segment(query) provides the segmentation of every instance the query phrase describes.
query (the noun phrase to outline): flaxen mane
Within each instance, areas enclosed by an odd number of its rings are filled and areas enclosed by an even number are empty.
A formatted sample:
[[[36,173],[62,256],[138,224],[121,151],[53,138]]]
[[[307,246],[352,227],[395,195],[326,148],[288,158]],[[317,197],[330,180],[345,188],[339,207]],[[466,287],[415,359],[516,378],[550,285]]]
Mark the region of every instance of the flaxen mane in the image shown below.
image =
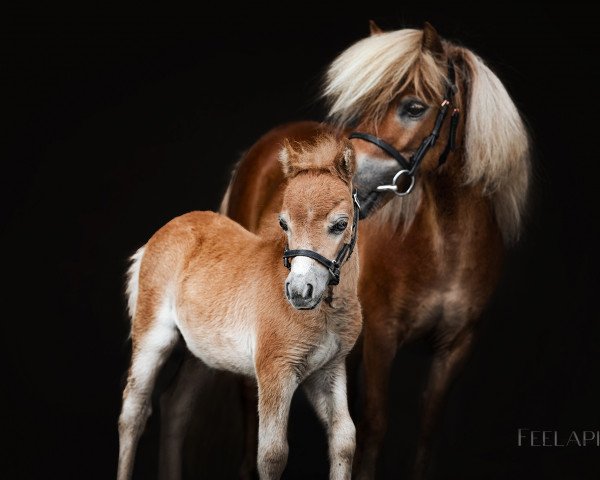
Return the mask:
[[[465,136],[462,141],[464,148],[463,180],[466,185],[480,185],[484,195],[489,196],[493,205],[499,227],[506,242],[510,243],[519,236],[528,196],[531,168],[529,140],[526,128],[516,107],[499,79],[485,64],[483,60],[466,48],[444,41],[445,50],[455,65],[459,84],[466,85],[466,92],[459,92],[457,99],[466,115]],[[446,85],[447,64],[438,60],[431,53],[422,50],[422,30],[404,29],[371,36],[358,42],[343,52],[332,64],[327,73],[323,93],[330,106],[329,116],[331,121],[339,126],[345,126],[356,120],[369,121],[376,125],[399,94],[409,86],[416,95],[433,104],[441,101]],[[412,195],[389,202],[378,214],[387,220],[394,219],[408,227],[419,205],[420,194],[418,187]]]

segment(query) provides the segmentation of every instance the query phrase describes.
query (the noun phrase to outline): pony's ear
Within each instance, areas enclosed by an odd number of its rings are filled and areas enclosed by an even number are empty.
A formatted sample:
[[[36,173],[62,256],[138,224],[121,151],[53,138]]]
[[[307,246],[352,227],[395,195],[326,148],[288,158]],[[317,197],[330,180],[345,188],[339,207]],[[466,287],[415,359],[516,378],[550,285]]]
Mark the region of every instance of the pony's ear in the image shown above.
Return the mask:
[[[422,51],[426,51],[433,55],[434,57],[439,58],[444,58],[444,50],[440,36],[436,30],[429,22],[425,22],[423,26],[422,32],[423,32],[421,45]]]
[[[286,178],[293,176],[295,169],[292,162],[293,158],[296,154],[288,139],[286,137],[283,142],[283,145],[279,153],[278,158],[281,164],[283,173]]]
[[[370,35],[372,36],[377,35],[383,33],[383,30],[376,24],[374,20],[370,19],[369,22]]]
[[[356,168],[355,152],[350,142],[346,140],[343,148],[340,154],[336,157],[335,162],[335,166],[336,170],[340,176],[344,181],[349,183],[354,175]]]

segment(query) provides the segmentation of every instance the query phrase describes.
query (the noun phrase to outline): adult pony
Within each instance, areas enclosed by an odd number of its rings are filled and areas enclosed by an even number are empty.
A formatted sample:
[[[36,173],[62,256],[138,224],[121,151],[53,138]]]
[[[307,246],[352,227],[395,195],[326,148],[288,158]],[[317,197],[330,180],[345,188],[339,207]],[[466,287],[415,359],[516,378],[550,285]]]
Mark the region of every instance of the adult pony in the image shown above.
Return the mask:
[[[500,80],[475,53],[466,48],[440,38],[433,27],[426,23],[423,29],[405,29],[384,33],[372,25],[372,35],[351,46],[334,61],[327,72],[323,93],[330,106],[329,121],[352,138],[358,164],[355,180],[362,209],[359,294],[363,311],[362,361],[364,368],[364,407],[358,427],[354,474],[359,479],[374,479],[376,463],[387,425],[389,370],[399,346],[428,334],[433,340],[434,354],[422,401],[420,430],[413,472],[414,478],[424,478],[429,461],[432,435],[447,391],[468,354],[474,339],[474,328],[497,283],[506,247],[518,239],[528,198],[531,170],[528,135],[521,116]],[[250,230],[260,232],[282,203],[282,179],[277,162],[278,146],[284,138],[309,139],[320,126],[313,122],[300,122],[279,127],[264,135],[238,163],[223,202],[222,211]],[[183,381],[178,384],[181,392],[187,391]]]
[[[312,144],[286,145],[279,155],[287,181],[279,216],[272,216],[273,227],[284,230],[266,229],[263,237],[252,234],[228,218],[211,212],[194,212],[175,218],[163,227],[134,255],[128,282],[129,309],[132,320],[132,359],[119,422],[120,446],[118,480],[131,479],[136,446],[150,411],[150,398],[158,370],[166,360],[181,334],[189,350],[206,365],[255,378],[258,385],[259,436],[258,467],[261,479],[279,479],[284,469],[288,451],[286,435],[288,414],[293,393],[301,381],[329,435],[331,480],[349,479],[355,445],[355,430],[347,406],[345,359],[359,335],[362,323],[357,291],[358,273],[358,255],[352,255],[358,228],[358,208],[352,194],[352,179],[355,168],[354,153],[348,140],[339,141],[333,136],[322,135]]]

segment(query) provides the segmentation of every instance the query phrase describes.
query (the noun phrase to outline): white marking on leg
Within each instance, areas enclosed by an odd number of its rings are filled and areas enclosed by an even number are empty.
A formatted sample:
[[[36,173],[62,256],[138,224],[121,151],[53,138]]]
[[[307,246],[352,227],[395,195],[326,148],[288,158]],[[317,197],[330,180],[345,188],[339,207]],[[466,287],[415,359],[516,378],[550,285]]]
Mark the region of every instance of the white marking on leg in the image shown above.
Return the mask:
[[[287,427],[291,400],[297,385],[294,375],[287,378],[278,380],[277,385],[267,385],[259,388],[259,434],[258,457],[258,469],[261,480],[276,480],[280,478],[285,467],[289,449],[287,439]],[[265,402],[265,396],[269,397],[269,402]]]
[[[330,465],[330,480],[349,480],[351,476],[351,469],[355,446],[355,427],[349,413],[347,403],[345,366],[343,361],[327,367],[314,373],[305,383],[307,396],[327,430],[328,434]]]
[[[168,357],[177,340],[177,332],[173,318],[171,303],[168,299],[163,304],[155,316],[154,323],[139,342],[133,356],[127,383],[123,397],[123,404],[119,420],[119,451],[118,480],[129,480],[133,472],[133,468],[135,453],[139,439],[148,418],[151,413],[151,405],[150,400],[157,374],[164,362]]]

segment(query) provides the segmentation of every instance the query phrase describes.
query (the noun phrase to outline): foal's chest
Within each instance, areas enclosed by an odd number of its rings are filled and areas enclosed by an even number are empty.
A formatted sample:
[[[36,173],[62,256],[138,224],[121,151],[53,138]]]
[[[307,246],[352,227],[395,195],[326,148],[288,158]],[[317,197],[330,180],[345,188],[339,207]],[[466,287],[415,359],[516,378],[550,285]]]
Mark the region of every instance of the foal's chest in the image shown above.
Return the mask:
[[[335,332],[327,330],[323,333],[315,344],[311,346],[305,356],[305,362],[301,369],[304,373],[304,378],[325,365],[340,352],[341,346],[341,341],[339,335]]]

